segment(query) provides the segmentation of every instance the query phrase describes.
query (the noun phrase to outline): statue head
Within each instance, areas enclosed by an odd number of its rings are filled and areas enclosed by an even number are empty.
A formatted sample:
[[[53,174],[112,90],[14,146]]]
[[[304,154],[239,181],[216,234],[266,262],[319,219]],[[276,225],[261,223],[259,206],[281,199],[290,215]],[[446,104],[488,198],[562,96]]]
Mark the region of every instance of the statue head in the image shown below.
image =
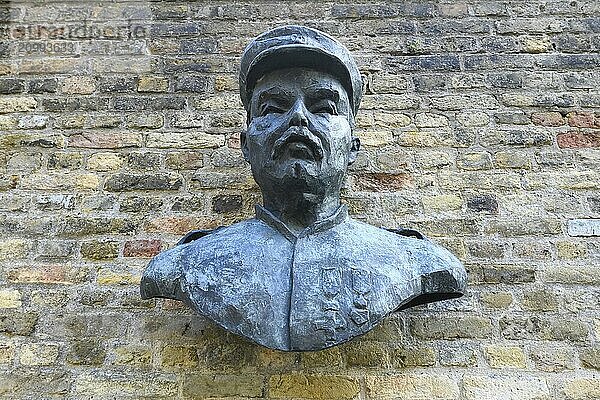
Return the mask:
[[[333,196],[338,198],[348,166],[355,160],[360,144],[358,138],[353,136],[354,119],[362,94],[362,83],[358,69],[348,50],[333,38],[316,30],[299,26],[284,26],[262,34],[252,41],[242,55],[240,77],[240,95],[247,112],[248,129],[241,136],[242,150],[247,161],[251,164],[253,175],[264,194],[283,196],[299,193],[321,199]]]

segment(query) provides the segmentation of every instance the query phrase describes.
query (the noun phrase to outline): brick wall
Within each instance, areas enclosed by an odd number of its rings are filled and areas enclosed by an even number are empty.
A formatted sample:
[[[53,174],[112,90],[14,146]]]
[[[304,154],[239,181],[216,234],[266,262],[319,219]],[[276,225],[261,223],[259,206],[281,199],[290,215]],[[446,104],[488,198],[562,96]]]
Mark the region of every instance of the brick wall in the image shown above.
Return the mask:
[[[204,398],[417,399],[580,400],[600,398],[600,16],[598,1],[472,1],[362,3],[309,1],[285,2],[90,2],[14,1],[0,6],[0,398]],[[364,146],[343,193],[353,215],[375,225],[415,227],[451,249],[468,266],[470,286],[465,298],[397,313],[367,336],[328,351],[292,355],[267,350],[225,333],[175,301],[140,301],[137,284],[149,257],[173,245],[186,231],[232,223],[249,216],[260,195],[240,154],[238,135],[245,119],[236,89],[238,56],[249,39],[269,27],[298,21],[338,36],[354,53],[367,80],[357,131]]]

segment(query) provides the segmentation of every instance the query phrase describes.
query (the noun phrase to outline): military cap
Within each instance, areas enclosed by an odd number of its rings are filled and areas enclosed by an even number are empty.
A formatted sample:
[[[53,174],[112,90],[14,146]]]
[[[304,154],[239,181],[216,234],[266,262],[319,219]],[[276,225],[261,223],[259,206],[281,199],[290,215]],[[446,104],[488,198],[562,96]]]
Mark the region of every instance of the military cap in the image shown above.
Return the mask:
[[[253,89],[257,81],[267,73],[281,69],[297,67],[304,67],[327,72],[338,78],[347,92],[353,114],[356,115],[362,96],[362,79],[356,63],[346,47],[332,37],[318,30],[302,26],[288,25],[275,28],[263,33],[250,42],[242,54],[239,80],[241,100],[245,108],[249,110]]]

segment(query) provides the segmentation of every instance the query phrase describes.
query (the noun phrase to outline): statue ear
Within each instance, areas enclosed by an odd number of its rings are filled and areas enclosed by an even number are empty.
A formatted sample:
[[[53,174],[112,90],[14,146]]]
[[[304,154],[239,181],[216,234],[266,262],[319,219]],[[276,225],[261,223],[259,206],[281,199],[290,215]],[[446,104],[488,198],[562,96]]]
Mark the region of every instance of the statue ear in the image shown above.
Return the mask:
[[[359,138],[355,137],[352,137],[351,144],[351,146],[349,154],[348,165],[350,165],[355,162],[356,159],[360,148],[360,142]]]
[[[246,138],[247,130],[243,129],[240,134],[240,145],[242,153],[246,161],[249,162],[249,150],[247,144]]]

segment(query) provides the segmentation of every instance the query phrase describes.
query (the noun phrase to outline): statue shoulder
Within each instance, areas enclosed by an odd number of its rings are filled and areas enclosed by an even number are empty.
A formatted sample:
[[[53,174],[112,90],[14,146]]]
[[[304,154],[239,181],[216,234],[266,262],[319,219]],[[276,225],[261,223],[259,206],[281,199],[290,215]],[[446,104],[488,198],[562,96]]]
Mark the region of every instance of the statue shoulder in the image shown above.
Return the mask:
[[[413,276],[419,280],[420,293],[398,308],[403,309],[435,301],[460,297],[465,293],[467,277],[466,270],[460,260],[447,249],[431,240],[421,233],[411,229],[400,228],[396,229],[384,229],[394,248],[402,254],[407,266],[413,271]],[[389,237],[389,233],[395,236]]]
[[[467,276],[465,267],[458,258],[447,249],[422,235],[416,231],[402,230],[407,240],[402,244],[407,255],[409,265],[416,269],[416,274],[420,280],[420,294],[401,306],[399,309],[405,309],[418,305],[448,299],[457,298],[463,296],[466,290]],[[418,235],[411,233],[415,231]],[[395,233],[401,233],[391,230]]]
[[[207,242],[209,236],[220,228],[212,230],[196,230],[189,233],[179,240],[175,247],[160,253],[151,259],[144,272],[141,280],[140,289],[142,298],[147,299],[155,297],[181,300],[180,286],[179,281],[186,263],[189,261],[189,247],[194,244],[200,244],[202,237]]]
[[[140,285],[141,297],[147,299],[155,297],[164,298],[169,298],[179,300],[178,295],[178,288],[179,278],[181,274],[181,261],[185,252],[185,246],[178,245],[171,249],[164,251],[152,258],[143,273]]]
[[[214,249],[232,247],[242,239],[252,236],[253,228],[256,224],[254,220],[246,220],[235,224],[210,230],[199,230],[191,231],[178,241],[175,247],[162,252],[154,257],[147,266],[143,274],[140,286],[142,298],[147,299],[154,297],[183,300],[183,296],[180,281],[186,271],[204,268],[206,259],[214,256]]]

